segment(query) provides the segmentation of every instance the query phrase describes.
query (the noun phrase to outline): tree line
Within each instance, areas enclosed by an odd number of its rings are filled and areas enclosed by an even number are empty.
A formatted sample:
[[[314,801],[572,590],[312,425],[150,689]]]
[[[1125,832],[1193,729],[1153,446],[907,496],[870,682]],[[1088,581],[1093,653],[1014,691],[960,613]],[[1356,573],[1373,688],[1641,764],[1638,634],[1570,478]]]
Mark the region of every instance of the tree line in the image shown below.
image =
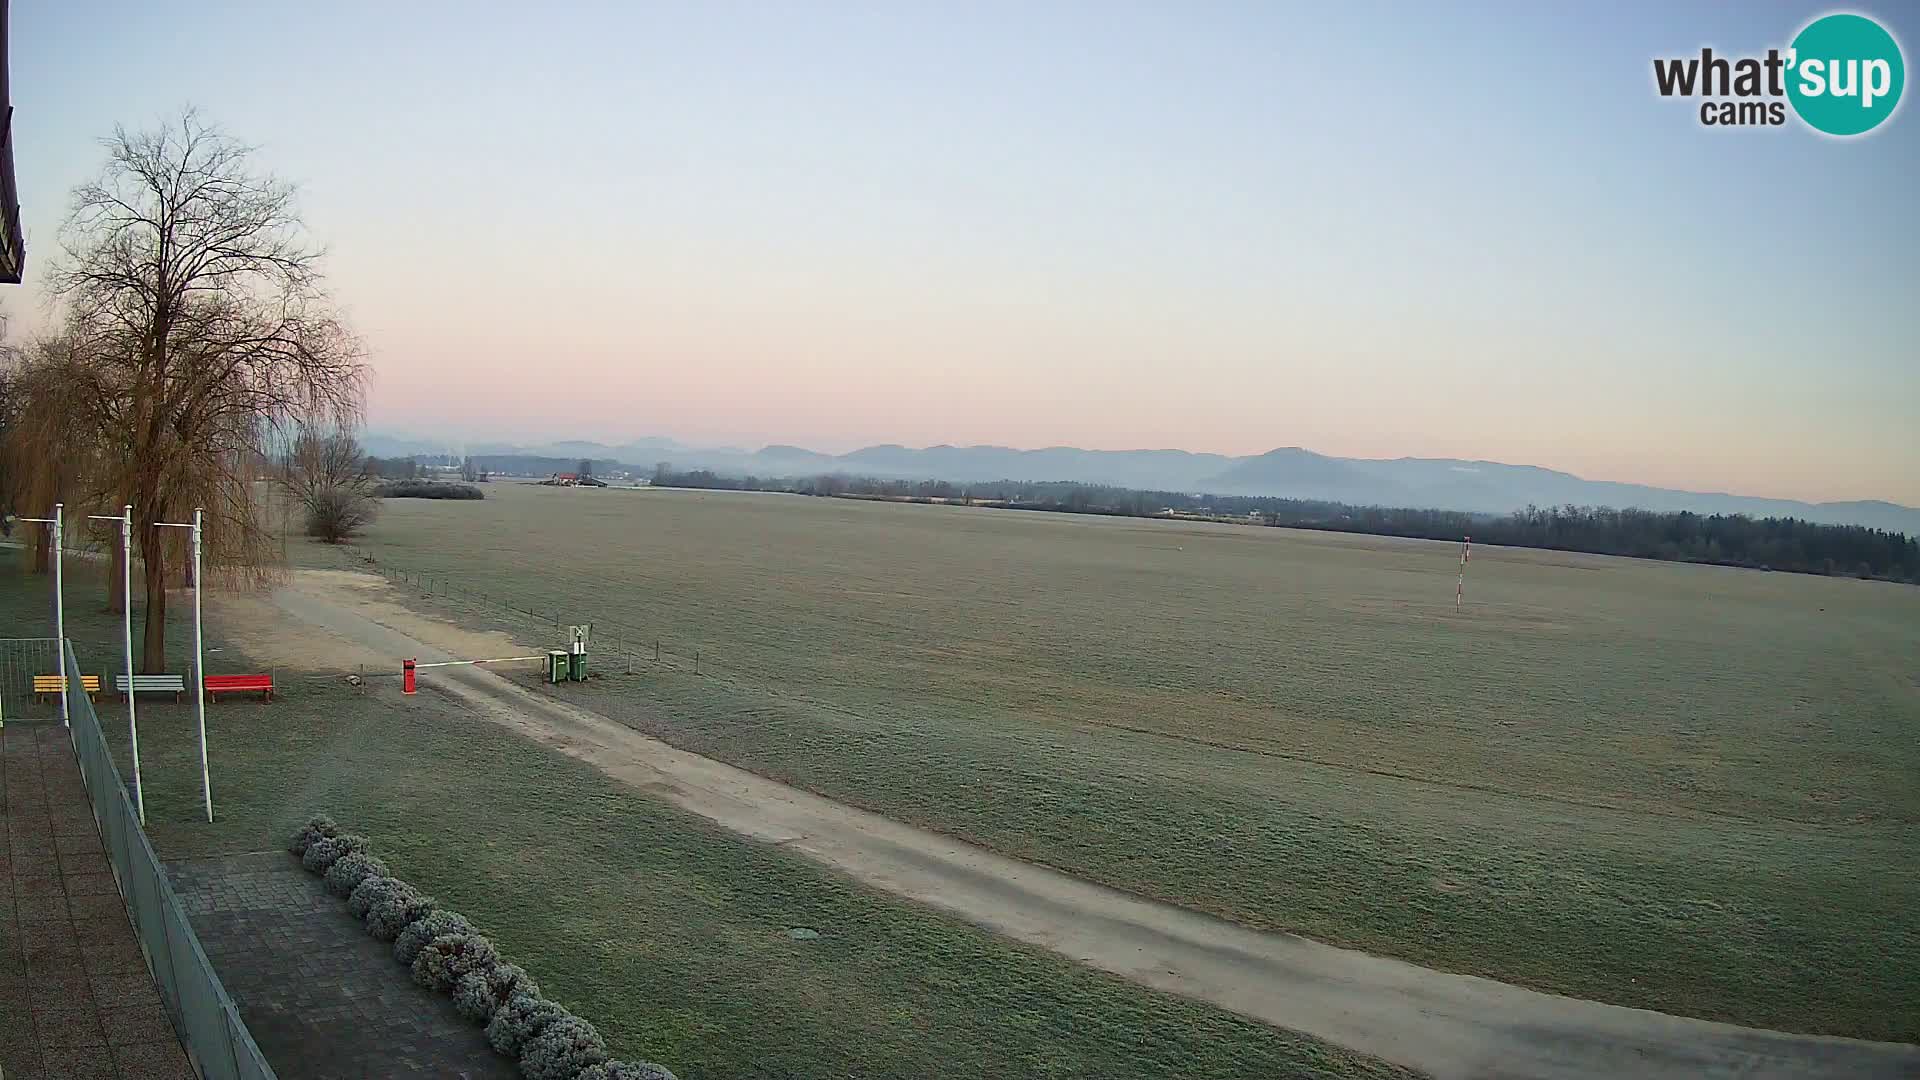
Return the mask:
[[[1415,508],[1380,507],[1274,497],[1184,493],[1067,482],[962,482],[882,479],[835,474],[798,478],[726,477],[707,470],[681,471],[657,465],[652,482],[662,486],[786,492],[814,496],[862,497],[960,503],[1033,511],[1144,517],[1178,515],[1216,518],[1258,525],[1454,541],[1470,536],[1479,543],[1894,581],[1920,585],[1920,541],[1901,533],[1855,525],[1831,525],[1790,518],[1573,506],[1527,508],[1503,515]]]

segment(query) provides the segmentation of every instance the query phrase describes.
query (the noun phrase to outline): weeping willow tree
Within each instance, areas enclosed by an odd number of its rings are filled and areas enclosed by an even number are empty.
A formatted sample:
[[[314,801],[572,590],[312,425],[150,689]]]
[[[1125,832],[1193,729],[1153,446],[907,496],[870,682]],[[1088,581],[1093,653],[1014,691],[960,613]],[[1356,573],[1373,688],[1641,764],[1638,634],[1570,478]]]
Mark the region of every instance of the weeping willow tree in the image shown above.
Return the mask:
[[[158,523],[189,521],[195,508],[205,509],[204,559],[208,572],[235,584],[259,584],[272,574],[277,550],[259,495],[268,432],[300,423],[354,424],[358,417],[365,371],[357,341],[333,311],[320,270],[321,252],[307,238],[291,185],[257,169],[253,149],[227,136],[189,110],[154,131],[117,130],[105,143],[108,159],[97,178],[76,188],[49,286],[62,305],[62,363],[48,365],[25,409],[58,414],[45,436],[72,453],[73,467],[44,465],[41,485],[60,484],[78,501],[111,513],[130,503],[146,609],[141,668],[148,672],[164,671],[168,568],[187,564],[186,534]]]
[[[8,350],[5,357],[7,398],[4,433],[0,435],[0,468],[6,476],[5,496],[9,506],[24,516],[45,516],[55,503],[69,503],[71,511],[80,511],[86,502],[83,490],[94,472],[98,441],[84,429],[86,403],[77,396],[72,378],[77,362],[70,339],[57,334]],[[45,574],[50,569],[51,533],[37,525],[23,538],[32,548],[32,571]]]

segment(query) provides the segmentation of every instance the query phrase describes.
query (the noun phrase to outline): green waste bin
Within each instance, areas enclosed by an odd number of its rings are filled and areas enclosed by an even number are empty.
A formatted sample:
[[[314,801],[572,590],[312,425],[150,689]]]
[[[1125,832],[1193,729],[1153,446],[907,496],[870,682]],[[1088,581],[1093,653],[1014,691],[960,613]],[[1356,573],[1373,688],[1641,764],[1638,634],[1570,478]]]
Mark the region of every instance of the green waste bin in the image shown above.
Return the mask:
[[[585,652],[570,653],[570,676],[573,681],[585,681],[587,677],[587,656]]]
[[[569,655],[565,650],[549,650],[547,656],[547,677],[549,682],[555,684],[567,680],[570,672]]]

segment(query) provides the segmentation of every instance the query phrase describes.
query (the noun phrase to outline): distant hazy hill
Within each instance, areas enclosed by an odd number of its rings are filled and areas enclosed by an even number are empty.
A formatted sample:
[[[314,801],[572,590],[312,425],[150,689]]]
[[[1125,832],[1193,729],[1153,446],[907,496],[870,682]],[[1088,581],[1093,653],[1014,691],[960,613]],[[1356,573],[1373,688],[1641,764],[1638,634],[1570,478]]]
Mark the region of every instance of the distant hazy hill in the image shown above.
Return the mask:
[[[1175,450],[1098,451],[1067,447],[1022,450],[996,446],[935,446],[917,449],[886,443],[835,456],[784,444],[751,451],[735,448],[694,448],[663,439],[642,439],[612,447],[583,441],[524,446],[474,445],[465,452],[579,459],[585,457],[647,471],[657,462],[726,473],[789,476],[839,472],[877,477],[978,481],[1077,481],[1147,489],[1310,498],[1361,504],[1504,512],[1527,506],[1582,505],[1796,517],[1821,523],[1856,524],[1920,535],[1920,510],[1882,501],[1815,503],[1718,493],[1700,493],[1594,480],[1535,466],[1451,459],[1357,459],[1332,457],[1294,446],[1240,458]],[[364,443],[379,456],[458,452],[449,444],[369,435]]]

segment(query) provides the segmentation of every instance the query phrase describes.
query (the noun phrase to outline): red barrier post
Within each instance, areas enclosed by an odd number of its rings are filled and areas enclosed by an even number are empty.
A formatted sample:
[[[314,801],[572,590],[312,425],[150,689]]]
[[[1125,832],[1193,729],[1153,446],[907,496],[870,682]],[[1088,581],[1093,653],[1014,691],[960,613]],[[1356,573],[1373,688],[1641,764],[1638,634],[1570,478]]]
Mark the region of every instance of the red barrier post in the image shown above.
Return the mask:
[[[416,661],[412,658],[403,660],[403,695],[412,695],[416,693]]]

